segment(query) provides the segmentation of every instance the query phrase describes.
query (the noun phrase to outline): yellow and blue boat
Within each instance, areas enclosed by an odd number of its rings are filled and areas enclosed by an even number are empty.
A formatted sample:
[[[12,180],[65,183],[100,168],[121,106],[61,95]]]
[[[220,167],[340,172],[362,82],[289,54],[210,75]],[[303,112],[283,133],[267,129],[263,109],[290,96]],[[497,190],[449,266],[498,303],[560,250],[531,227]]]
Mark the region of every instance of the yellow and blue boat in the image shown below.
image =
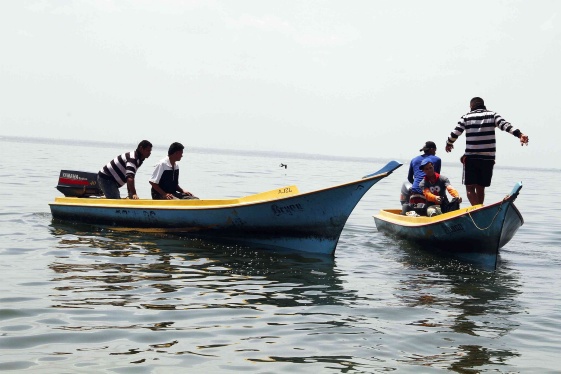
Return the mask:
[[[486,266],[496,267],[499,250],[511,240],[517,231],[524,223],[523,217],[514,204],[523,184],[519,181],[503,200],[490,205],[476,205],[432,217],[420,216],[405,216],[400,214],[401,209],[383,209],[374,218],[378,231],[412,242],[424,249],[433,250],[450,256]]]
[[[150,200],[106,199],[100,196],[100,191],[96,188],[94,174],[88,179],[82,172],[62,171],[57,188],[67,196],[57,197],[50,207],[53,219],[79,223],[87,223],[122,231],[168,233],[244,243],[267,248],[276,248],[333,255],[346,221],[357,204],[370,188],[403,164],[393,160],[381,169],[358,180],[306,193],[300,193],[296,186],[288,186],[249,196],[231,199],[173,200]]]

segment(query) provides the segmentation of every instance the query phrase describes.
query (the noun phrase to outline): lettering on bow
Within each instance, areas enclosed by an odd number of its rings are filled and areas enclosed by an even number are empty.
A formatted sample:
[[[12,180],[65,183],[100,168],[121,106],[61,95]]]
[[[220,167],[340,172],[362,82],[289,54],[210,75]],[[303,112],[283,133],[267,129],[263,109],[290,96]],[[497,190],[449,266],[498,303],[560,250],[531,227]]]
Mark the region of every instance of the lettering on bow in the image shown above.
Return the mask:
[[[284,187],[286,188],[281,188],[278,190],[278,194],[281,194],[292,193],[292,189],[289,187]]]
[[[284,214],[287,214],[292,215],[295,213],[303,212],[304,208],[299,204],[293,204],[289,205],[283,206],[274,205],[271,207],[273,211],[273,213],[277,216]]]
[[[446,234],[450,234],[455,232],[464,231],[465,231],[462,225],[462,224],[457,223],[459,224],[450,225],[452,226],[443,225],[443,228]]]

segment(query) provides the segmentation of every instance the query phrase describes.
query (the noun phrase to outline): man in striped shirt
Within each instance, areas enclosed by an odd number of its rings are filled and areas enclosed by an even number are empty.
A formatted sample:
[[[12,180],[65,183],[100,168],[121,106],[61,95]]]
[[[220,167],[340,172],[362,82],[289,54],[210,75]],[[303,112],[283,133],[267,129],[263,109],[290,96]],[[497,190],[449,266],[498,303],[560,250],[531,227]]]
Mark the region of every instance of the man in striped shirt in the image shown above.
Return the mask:
[[[448,138],[446,144],[446,152],[451,152],[454,143],[465,130],[466,134],[466,149],[464,154],[461,159],[464,166],[464,175],[463,182],[466,186],[467,197],[472,205],[483,204],[485,195],[485,187],[490,186],[495,162],[496,143],[495,132],[495,128],[508,132],[520,139],[521,145],[527,145],[529,141],[528,136],[524,134],[519,130],[514,128],[510,123],[506,121],[497,113],[486,109],[483,99],[475,96],[470,102],[470,112],[461,117],[457,125]]]
[[[144,160],[150,156],[152,148],[152,144],[147,140],[142,140],[135,151],[127,152],[116,157],[104,166],[98,173],[98,183],[106,198],[111,199],[120,199],[119,188],[127,183],[128,198],[135,199],[139,198],[136,191],[135,184],[135,175],[137,170],[142,164]]]

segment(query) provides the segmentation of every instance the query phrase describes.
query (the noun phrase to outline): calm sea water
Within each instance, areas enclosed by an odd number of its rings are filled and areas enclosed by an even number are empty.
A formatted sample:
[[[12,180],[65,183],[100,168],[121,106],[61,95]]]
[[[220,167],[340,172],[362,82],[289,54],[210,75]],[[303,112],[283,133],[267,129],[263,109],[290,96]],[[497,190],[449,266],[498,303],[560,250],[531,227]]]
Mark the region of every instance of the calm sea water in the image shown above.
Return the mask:
[[[103,163],[135,145],[68,143],[27,139],[0,138],[0,200],[0,370],[36,373],[128,373],[209,372],[294,373],[452,372],[534,373],[561,372],[558,357],[561,347],[561,281],[558,275],[561,262],[561,225],[559,205],[551,203],[560,195],[559,170],[496,169],[492,187],[488,191],[486,202],[495,202],[508,193],[517,180],[525,184],[516,203],[526,222],[502,252],[497,271],[487,271],[429,254],[377,232],[372,216],[381,208],[397,207],[400,187],[408,170],[404,166],[372,188],[358,205],[345,227],[334,259],[264,251],[234,246],[222,246],[198,240],[113,232],[92,227],[53,223],[48,205],[59,194],[55,187],[60,169],[97,171]],[[390,159],[354,160],[187,149],[182,163],[181,185],[202,198],[237,197],[295,183],[304,192],[354,180],[379,169]],[[148,180],[154,164],[166,154],[166,147],[156,148],[136,176],[140,197],[149,198]],[[443,172],[462,193],[461,170],[456,164],[444,164]]]

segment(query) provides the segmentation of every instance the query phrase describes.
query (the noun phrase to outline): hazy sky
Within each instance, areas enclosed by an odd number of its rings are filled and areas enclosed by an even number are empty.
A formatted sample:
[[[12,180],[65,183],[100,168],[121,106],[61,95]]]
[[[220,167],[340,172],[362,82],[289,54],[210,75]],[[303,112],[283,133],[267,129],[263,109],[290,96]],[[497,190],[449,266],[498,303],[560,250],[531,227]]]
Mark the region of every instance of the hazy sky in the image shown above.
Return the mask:
[[[520,147],[518,139],[507,133],[498,133],[497,164],[560,168],[561,86],[561,1],[462,1],[285,1],[183,1],[101,0],[79,1],[1,1],[0,5],[0,135],[129,142],[133,148],[142,138],[164,147],[177,140],[188,146],[366,157],[394,158],[407,163],[427,139],[436,141],[443,162],[458,162],[466,143],[463,135],[453,153],[445,154],[444,142],[461,115],[466,114],[470,97],[482,96],[488,108],[496,111],[530,137],[530,147]]]

